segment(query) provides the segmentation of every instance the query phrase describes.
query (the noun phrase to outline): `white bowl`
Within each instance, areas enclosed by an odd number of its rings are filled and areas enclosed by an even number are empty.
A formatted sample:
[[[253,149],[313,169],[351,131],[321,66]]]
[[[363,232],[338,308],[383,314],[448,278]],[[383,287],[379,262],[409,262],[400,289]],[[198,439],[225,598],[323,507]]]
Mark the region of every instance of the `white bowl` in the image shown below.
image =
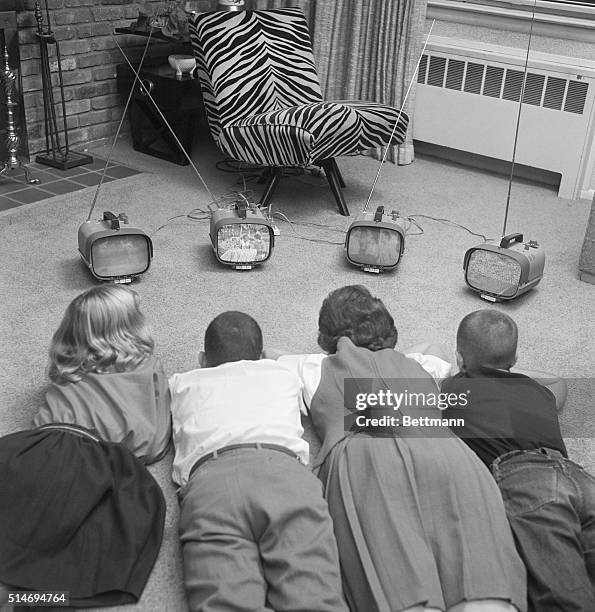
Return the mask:
[[[188,55],[183,55],[173,54],[168,57],[168,61],[172,69],[176,71],[176,75],[179,79],[185,73],[191,73],[196,67],[196,60],[194,56]]]

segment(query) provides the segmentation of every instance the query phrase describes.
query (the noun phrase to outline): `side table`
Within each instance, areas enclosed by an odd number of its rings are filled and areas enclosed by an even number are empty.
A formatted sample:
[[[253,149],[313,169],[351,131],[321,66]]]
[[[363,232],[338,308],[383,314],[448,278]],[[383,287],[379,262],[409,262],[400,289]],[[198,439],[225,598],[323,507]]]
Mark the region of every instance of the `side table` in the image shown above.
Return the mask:
[[[200,125],[204,128],[206,124],[199,80],[185,74],[178,79],[170,66],[161,64],[154,66],[147,66],[142,69],[135,84],[131,102],[129,108],[129,115],[133,145],[135,150],[181,165],[188,165],[188,160],[181,150],[147,94],[149,93],[170,125],[190,157],[192,149],[192,143],[196,128]],[[129,94],[135,75],[127,64],[117,65],[117,84],[119,93],[126,98]],[[199,130],[202,135],[208,132],[208,128]]]

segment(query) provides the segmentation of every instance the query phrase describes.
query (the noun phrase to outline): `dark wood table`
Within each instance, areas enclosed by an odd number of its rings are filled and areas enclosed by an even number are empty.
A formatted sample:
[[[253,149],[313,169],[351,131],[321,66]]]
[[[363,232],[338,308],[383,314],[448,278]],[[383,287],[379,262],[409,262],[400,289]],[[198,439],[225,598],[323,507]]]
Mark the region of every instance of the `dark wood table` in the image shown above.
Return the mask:
[[[181,165],[187,165],[189,161],[172,135],[172,130],[190,157],[195,132],[202,138],[209,138],[210,134],[206,120],[199,81],[187,74],[177,77],[175,72],[167,62],[156,65],[146,65],[141,69],[138,80],[133,85],[134,73],[127,64],[117,65],[117,80],[118,90],[125,100],[133,86],[133,93],[129,109],[129,116],[133,148],[143,153]]]

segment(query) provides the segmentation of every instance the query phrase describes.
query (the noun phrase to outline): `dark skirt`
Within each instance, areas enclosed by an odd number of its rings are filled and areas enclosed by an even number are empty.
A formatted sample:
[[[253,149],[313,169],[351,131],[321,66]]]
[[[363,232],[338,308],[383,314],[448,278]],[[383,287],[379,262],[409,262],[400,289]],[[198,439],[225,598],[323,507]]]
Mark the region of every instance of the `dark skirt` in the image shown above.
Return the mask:
[[[148,579],[161,545],[165,515],[165,501],[160,487],[142,463],[124,445],[95,440],[89,434],[42,428],[14,433],[0,439],[0,581],[15,590],[69,591],[71,607],[90,607],[126,604],[138,601]]]
[[[319,474],[323,481],[338,544],[346,597],[352,612],[393,612],[420,604],[444,610],[463,601],[490,598],[508,600],[520,610],[526,610],[526,587],[524,567],[516,551],[498,488],[488,470],[459,439],[373,438],[364,435],[346,437],[331,450]]]

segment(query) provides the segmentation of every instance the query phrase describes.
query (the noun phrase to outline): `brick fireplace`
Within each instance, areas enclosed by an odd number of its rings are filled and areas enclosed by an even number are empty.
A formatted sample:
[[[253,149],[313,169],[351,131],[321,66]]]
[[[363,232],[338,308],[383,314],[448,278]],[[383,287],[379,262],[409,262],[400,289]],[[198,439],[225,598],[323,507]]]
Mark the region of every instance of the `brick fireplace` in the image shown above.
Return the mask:
[[[60,46],[64,81],[67,121],[71,147],[80,150],[85,144],[106,139],[114,135],[123,110],[125,100],[117,93],[116,66],[125,62],[110,34],[117,27],[128,26],[137,18],[139,5],[122,0],[41,0],[45,26],[45,1],[48,5],[52,29]],[[20,54],[20,68],[29,155],[33,155],[45,148],[43,125],[44,115],[36,21],[34,16],[35,0],[24,0],[8,2],[0,1],[0,14],[3,6],[12,5],[13,32],[17,28]],[[154,41],[151,45],[145,61],[164,62],[169,54],[189,52],[188,48],[178,43],[165,43]],[[146,39],[138,36],[116,35],[131,61],[140,59]],[[193,5],[199,10],[210,10],[214,2],[210,0],[194,0]],[[56,68],[55,48],[50,46],[52,70]],[[163,6],[165,2],[146,2],[145,5]]]

